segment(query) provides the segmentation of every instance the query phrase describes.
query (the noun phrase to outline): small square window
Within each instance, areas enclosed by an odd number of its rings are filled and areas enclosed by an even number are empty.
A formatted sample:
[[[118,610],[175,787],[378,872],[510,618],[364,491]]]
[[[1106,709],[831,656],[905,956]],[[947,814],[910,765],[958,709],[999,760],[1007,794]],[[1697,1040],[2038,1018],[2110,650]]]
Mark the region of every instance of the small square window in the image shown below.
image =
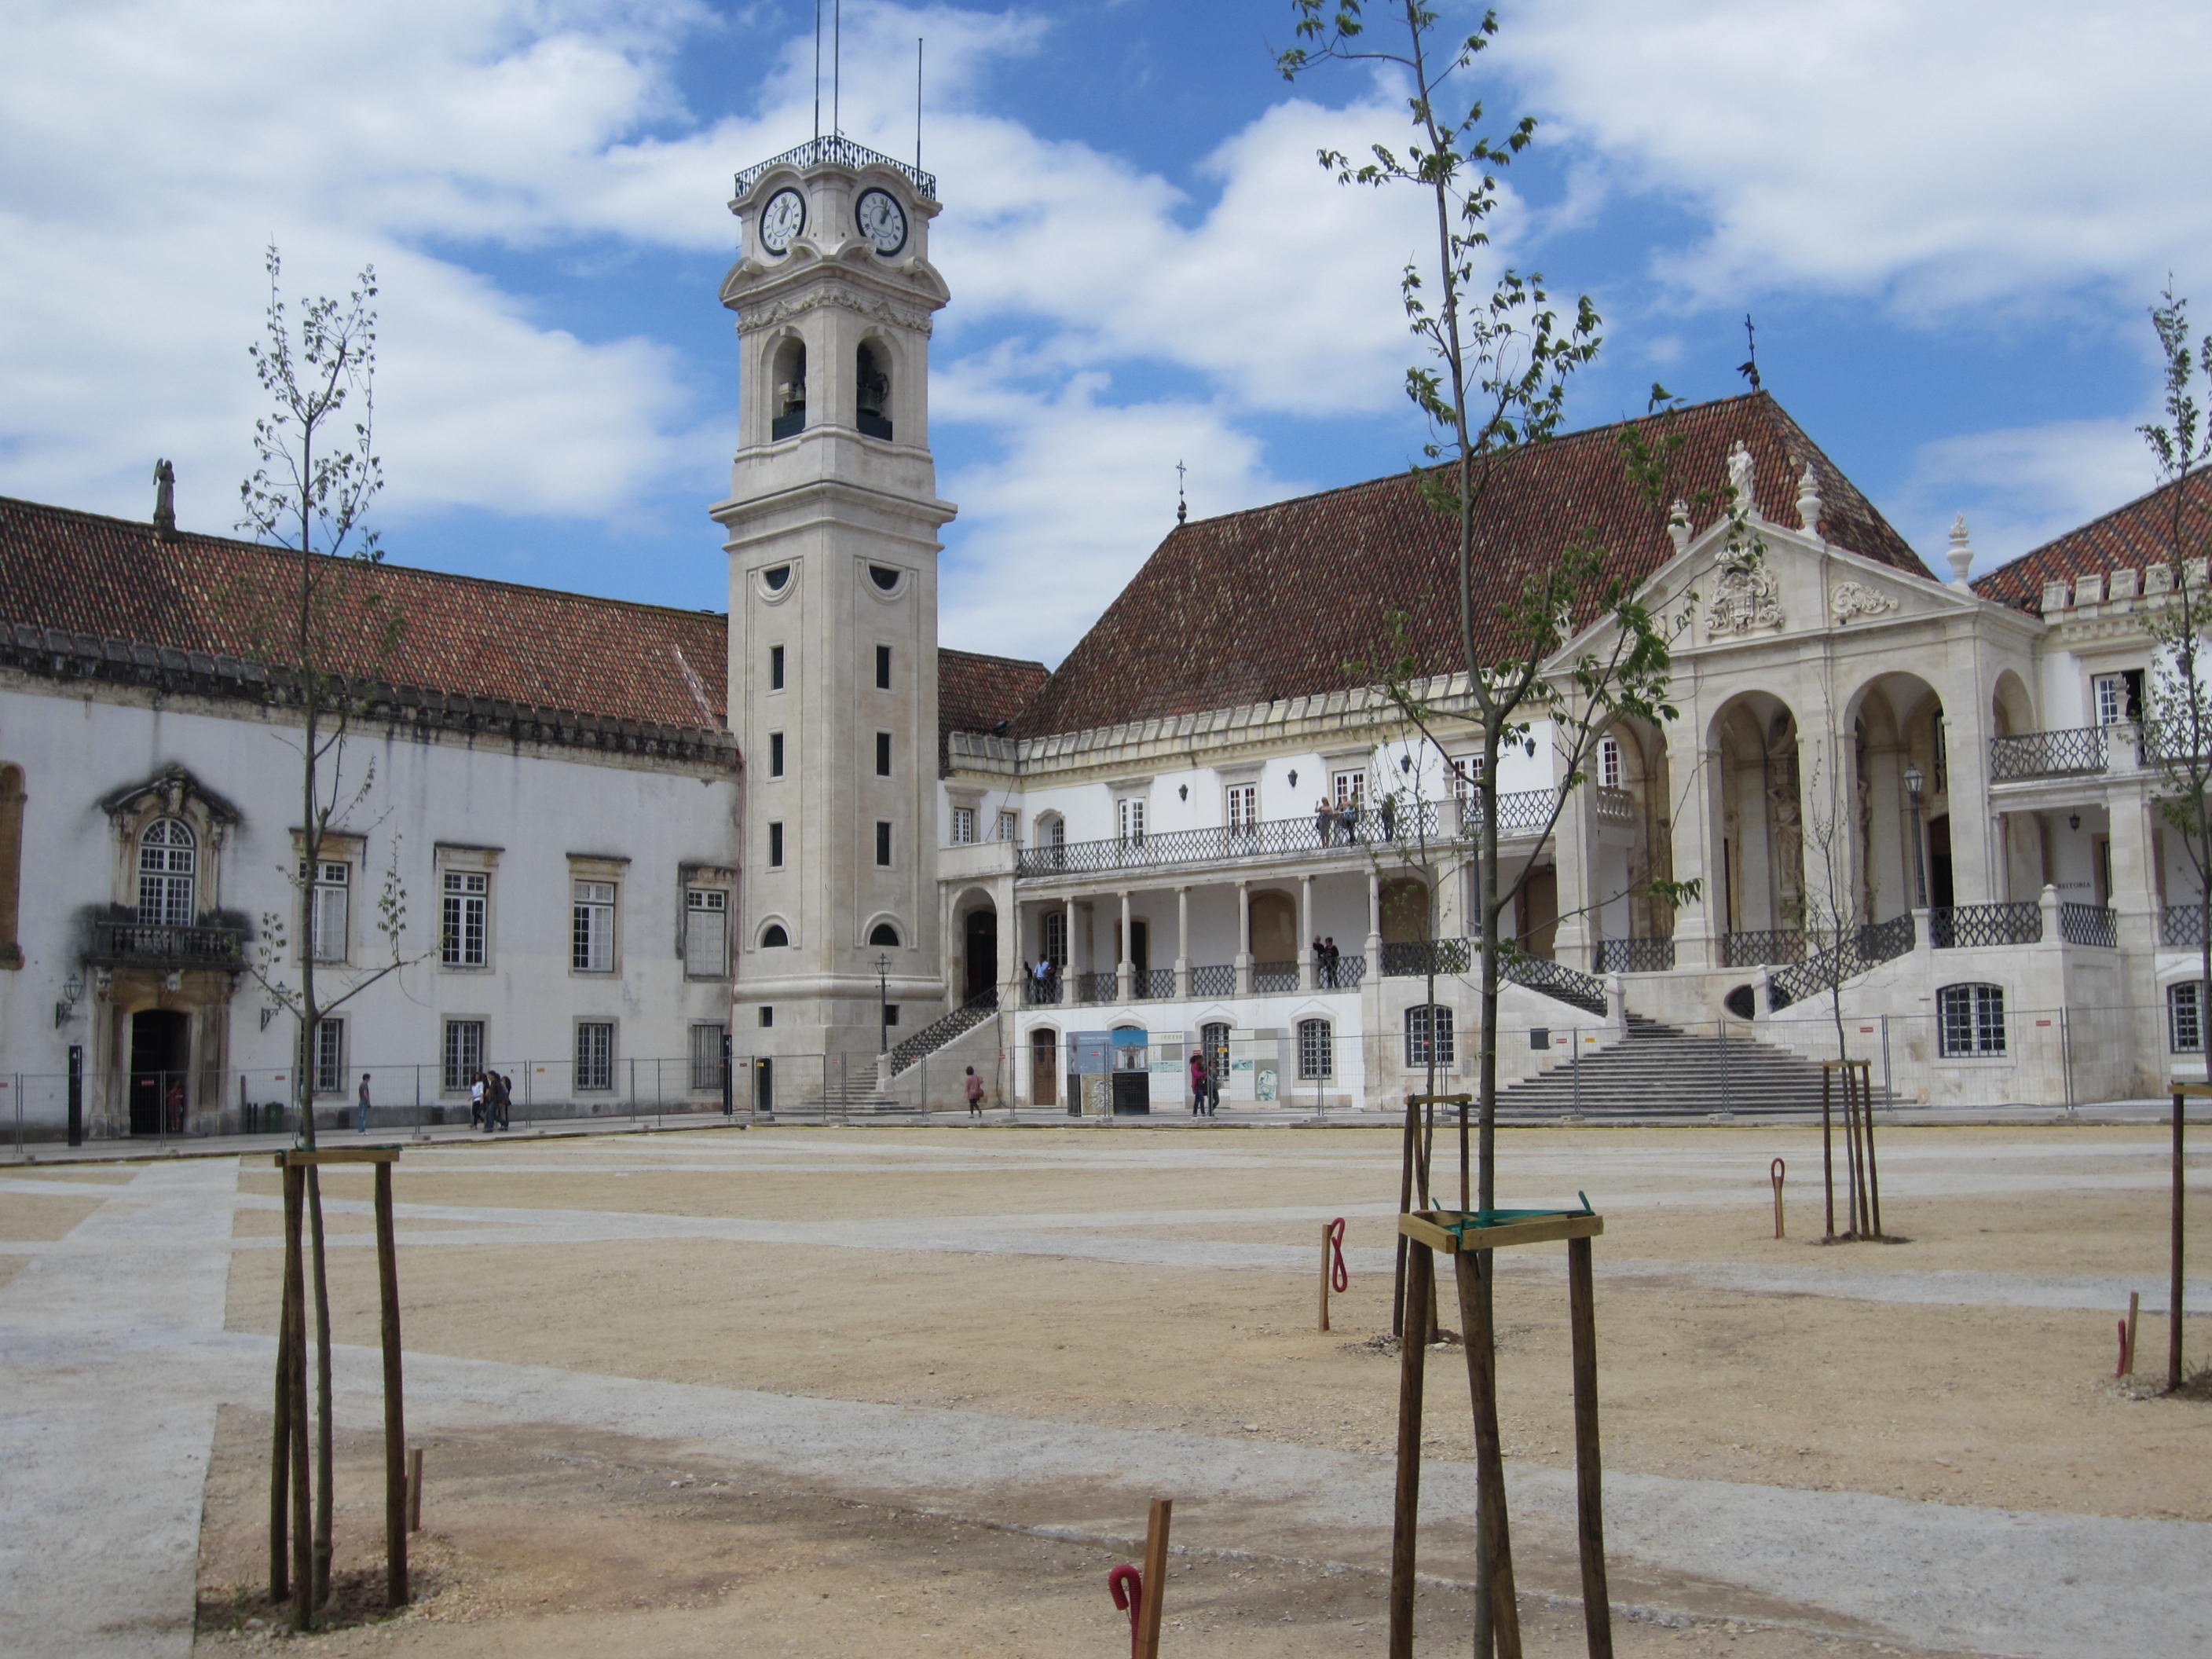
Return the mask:
[[[891,823],[884,821],[878,821],[875,825],[875,842],[876,863],[880,866],[890,866],[892,861]]]
[[[891,689],[891,647],[879,645],[875,647],[875,684],[878,689],[888,690]]]
[[[887,1027],[896,1028],[899,1024],[899,1005],[885,1004],[884,1007],[884,1023]]]
[[[771,867],[781,867],[784,863],[784,824],[780,822],[772,822],[768,825],[769,845],[768,864]]]
[[[780,732],[769,733],[769,776],[779,779],[785,775],[785,734]]]
[[[772,1006],[764,1006],[759,1007],[757,1013],[757,1024],[763,1029],[773,1028],[775,1022],[775,1011]]]
[[[892,733],[879,731],[875,736],[875,769],[877,776],[890,777],[892,772]]]
[[[786,647],[781,644],[769,647],[769,689],[773,691],[784,690],[785,685],[785,673]]]

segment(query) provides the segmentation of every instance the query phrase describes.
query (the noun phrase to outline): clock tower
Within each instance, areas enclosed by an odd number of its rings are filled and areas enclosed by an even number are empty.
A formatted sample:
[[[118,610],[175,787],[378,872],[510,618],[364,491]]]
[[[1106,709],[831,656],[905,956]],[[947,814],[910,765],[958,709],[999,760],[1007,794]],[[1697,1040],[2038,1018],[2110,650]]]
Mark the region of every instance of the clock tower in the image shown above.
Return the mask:
[[[712,507],[730,562],[728,706],[744,763],[739,913],[734,930],[733,1052],[773,1058],[775,1097],[790,1104],[840,1080],[872,1090],[885,1001],[902,1011],[891,1043],[945,1006],[933,868],[937,836],[937,562],[939,531],[956,508],[937,497],[927,428],[928,347],[933,314],[950,297],[928,255],[929,224],[939,210],[932,176],[834,135],[738,173],[731,210],[740,223],[740,253],[720,294],[738,319],[740,416],[729,499]]]

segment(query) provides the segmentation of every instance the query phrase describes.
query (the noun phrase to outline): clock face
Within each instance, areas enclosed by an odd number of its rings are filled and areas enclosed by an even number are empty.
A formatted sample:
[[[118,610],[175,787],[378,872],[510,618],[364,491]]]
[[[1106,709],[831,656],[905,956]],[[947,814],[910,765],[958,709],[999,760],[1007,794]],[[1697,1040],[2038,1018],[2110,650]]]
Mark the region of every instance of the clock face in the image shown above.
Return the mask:
[[[797,190],[787,188],[777,192],[768,203],[759,222],[759,239],[763,246],[773,254],[784,254],[804,227],[805,220],[805,201]]]
[[[860,234],[869,240],[879,254],[887,257],[896,255],[905,245],[908,231],[905,212],[895,198],[881,189],[870,189],[861,193],[856,204],[856,217]]]

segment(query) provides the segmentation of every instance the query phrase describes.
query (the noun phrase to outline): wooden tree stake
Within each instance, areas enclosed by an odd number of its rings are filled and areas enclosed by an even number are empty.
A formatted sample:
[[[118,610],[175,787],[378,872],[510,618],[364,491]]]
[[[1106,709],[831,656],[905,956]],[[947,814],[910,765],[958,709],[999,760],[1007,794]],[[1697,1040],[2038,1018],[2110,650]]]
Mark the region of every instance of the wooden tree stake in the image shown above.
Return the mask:
[[[1598,1425],[1597,1374],[1592,1255],[1589,1238],[1568,1240],[1570,1305],[1577,1489],[1577,1528],[1588,1651],[1591,1659],[1611,1659],[1613,1652],[1607,1583],[1603,1549],[1601,1448]]]
[[[1397,1445],[1397,1471],[1389,1601],[1389,1659],[1413,1659],[1414,1602],[1424,1370],[1433,1286],[1433,1255],[1429,1247],[1401,1236],[1407,1259]],[[1413,1121],[1413,1108],[1408,1108],[1409,1135]]]
[[[387,1557],[387,1606],[396,1609],[410,1600],[407,1546],[409,1496],[402,1387],[401,1337],[392,1199],[392,1163],[375,1164],[374,1198],[380,1298],[386,1460],[386,1527]]]
[[[1171,1516],[1171,1499],[1155,1497],[1151,1502],[1143,1573],[1143,1597],[1139,1613],[1139,1623],[1133,1649],[1133,1659],[1158,1659]]]

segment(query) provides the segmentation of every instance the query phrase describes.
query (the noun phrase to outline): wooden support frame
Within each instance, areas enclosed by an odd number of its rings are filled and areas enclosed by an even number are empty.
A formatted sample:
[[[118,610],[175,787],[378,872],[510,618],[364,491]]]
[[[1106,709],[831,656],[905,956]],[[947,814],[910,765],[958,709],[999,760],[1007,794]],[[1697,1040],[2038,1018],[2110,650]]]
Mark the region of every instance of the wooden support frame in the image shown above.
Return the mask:
[[[419,1492],[410,1494],[404,1427],[403,1373],[392,1174],[401,1148],[381,1146],[281,1151],[272,1155],[283,1182],[284,1229],[283,1309],[277,1346],[270,1517],[270,1588],[272,1602],[292,1596],[294,1628],[311,1629],[314,1608],[307,1433],[307,1333],[302,1216],[307,1169],[328,1164],[373,1165],[385,1415],[386,1515],[388,1605],[396,1609],[409,1601],[408,1534],[410,1504],[419,1515]]]
[[[1871,1089],[1870,1060],[1822,1060],[1822,1119],[1826,1240],[1836,1239],[1832,1137],[1832,1092],[1839,1087],[1844,1118],[1847,1182],[1845,1238],[1880,1240],[1882,1237]]]
[[[1497,1402],[1494,1338],[1486,1277],[1493,1273],[1497,1249],[1564,1241],[1567,1249],[1577,1486],[1577,1527],[1587,1650],[1591,1659],[1613,1659],[1613,1647],[1603,1541],[1601,1455],[1599,1431],[1592,1239],[1604,1233],[1603,1217],[1587,1210],[1476,1212],[1437,1210],[1402,1212],[1398,1229],[1407,1266],[1387,1651],[1391,1659],[1413,1659],[1423,1413],[1431,1286],[1438,1253],[1451,1257],[1461,1308],[1477,1452],[1479,1582],[1489,1585],[1488,1605],[1476,1608],[1475,1650],[1480,1659],[1522,1659]]]

